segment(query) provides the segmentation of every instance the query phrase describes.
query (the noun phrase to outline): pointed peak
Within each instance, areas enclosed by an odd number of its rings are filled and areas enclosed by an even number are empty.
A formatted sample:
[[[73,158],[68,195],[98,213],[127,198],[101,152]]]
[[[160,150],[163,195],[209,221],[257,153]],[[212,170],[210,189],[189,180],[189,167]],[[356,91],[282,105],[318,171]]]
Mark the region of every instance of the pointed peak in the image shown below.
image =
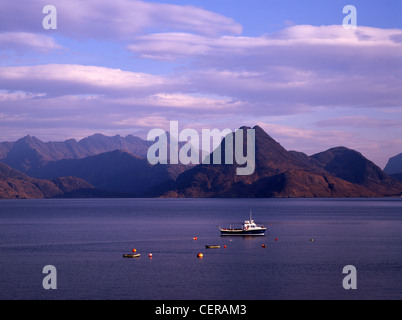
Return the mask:
[[[362,156],[360,157],[364,157],[361,153],[353,149],[348,148],[343,146],[338,146],[340,147],[335,147],[323,152],[319,153],[318,155],[330,154],[335,155],[344,155],[348,154],[353,155],[351,154]]]
[[[258,125],[256,125],[256,127],[255,125],[253,129],[257,131],[262,131],[266,132]]]
[[[341,152],[348,151],[355,151],[351,149],[343,146],[337,146],[339,147],[335,147],[328,150],[329,151]]]
[[[106,137],[104,134],[98,133],[96,133],[92,135],[87,138],[92,138],[103,137],[101,138]]]
[[[108,137],[103,134],[99,133],[95,133],[95,134],[88,136],[80,140],[80,142],[87,141],[91,141],[102,140]]]
[[[253,127],[245,126],[240,127],[238,130],[255,130],[256,136],[263,136],[261,135],[269,136],[265,131],[263,128],[258,125],[257,125]]]
[[[29,143],[33,142],[37,143],[38,142],[43,142],[34,136],[28,135],[18,140],[17,142],[24,142]]]

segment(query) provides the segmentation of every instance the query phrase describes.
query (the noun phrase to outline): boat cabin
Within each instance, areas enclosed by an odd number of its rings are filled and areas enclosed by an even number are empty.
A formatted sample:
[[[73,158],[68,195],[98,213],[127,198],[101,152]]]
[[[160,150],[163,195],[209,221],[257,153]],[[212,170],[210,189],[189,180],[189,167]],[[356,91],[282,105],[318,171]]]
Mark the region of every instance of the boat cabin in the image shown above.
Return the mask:
[[[258,227],[254,221],[254,220],[248,220],[244,222],[243,225],[243,229],[246,230],[252,229],[254,228],[258,228]]]

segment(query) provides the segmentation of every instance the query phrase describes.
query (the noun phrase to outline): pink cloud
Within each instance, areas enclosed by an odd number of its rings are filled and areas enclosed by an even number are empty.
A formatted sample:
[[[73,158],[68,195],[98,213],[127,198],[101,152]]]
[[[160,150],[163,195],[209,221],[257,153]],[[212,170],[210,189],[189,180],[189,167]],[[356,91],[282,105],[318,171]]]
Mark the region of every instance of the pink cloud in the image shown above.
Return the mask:
[[[189,5],[178,5],[135,0],[87,0],[83,1],[77,0],[54,0],[50,3],[57,8],[58,16],[58,31],[64,35],[76,38],[119,39],[129,39],[149,28],[155,28],[175,30],[184,30],[206,35],[216,35],[221,33],[238,34],[242,32],[242,27],[232,19],[204,9]],[[32,0],[22,5],[18,2],[2,0],[0,14],[0,28],[4,30],[17,31],[43,32],[40,21],[44,18],[42,8],[50,2],[46,0]],[[18,13],[13,20],[9,18],[9,12]]]
[[[343,116],[345,117],[333,118],[319,121],[317,124],[320,127],[352,127],[357,128],[355,127],[366,128],[381,128],[398,127],[402,127],[402,123],[400,121],[391,119],[374,119],[367,116]]]
[[[138,73],[102,67],[77,65],[64,65],[52,64],[50,65],[24,66],[14,67],[0,67],[0,85],[2,89],[9,90],[16,90],[39,93],[43,93],[49,95],[94,94],[110,94],[114,93],[125,94],[123,93],[132,94],[142,92],[144,93],[152,88],[155,90],[159,87],[168,86],[167,79],[161,76],[152,75],[144,73]]]
[[[364,54],[365,50],[376,51],[381,48],[395,49],[388,52],[387,56],[396,58],[400,56],[401,41],[397,41],[402,37],[402,30],[396,29],[380,29],[368,27],[361,27],[356,31],[345,30],[342,26],[323,26],[319,27],[307,25],[299,25],[290,27],[273,34],[257,37],[252,37],[225,35],[214,37],[207,35],[199,35],[188,33],[159,33],[137,36],[135,42],[127,47],[132,51],[140,55],[163,59],[166,55],[178,58],[185,56],[195,58],[205,56],[214,57],[229,54],[233,56],[270,56],[282,52],[296,56],[298,52],[288,52],[292,49],[313,49],[322,50],[326,48],[331,57],[337,54],[344,55],[352,49],[354,54],[359,49],[364,49],[358,52]],[[312,61],[316,56],[314,52],[310,52]]]
[[[0,50],[6,50],[4,51],[13,50],[22,52],[28,49],[30,49],[41,52],[49,52],[53,50],[59,49],[63,48],[57,44],[55,40],[49,37],[42,35],[35,34],[23,32],[8,32],[4,33],[0,33]]]

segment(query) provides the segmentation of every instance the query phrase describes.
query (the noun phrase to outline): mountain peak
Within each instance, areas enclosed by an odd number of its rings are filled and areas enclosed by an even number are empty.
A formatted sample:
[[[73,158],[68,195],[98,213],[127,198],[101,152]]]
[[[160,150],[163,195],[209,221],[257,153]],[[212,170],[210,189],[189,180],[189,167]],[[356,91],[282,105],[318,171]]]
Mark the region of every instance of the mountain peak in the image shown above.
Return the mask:
[[[17,139],[17,143],[29,143],[27,144],[34,143],[44,143],[39,139],[34,136],[28,135],[24,137],[18,140]]]
[[[348,148],[344,146],[340,146],[332,148],[325,152],[340,153],[342,153],[347,152],[361,154],[361,153],[355,150]]]
[[[262,132],[267,133],[258,125],[257,125],[253,127],[253,129],[259,132]]]
[[[343,147],[336,147],[310,157],[314,162],[314,164],[319,166],[332,175],[352,183],[362,185],[381,194],[398,194],[402,190],[401,185],[397,184],[377,166],[372,162],[363,156],[360,152]]]

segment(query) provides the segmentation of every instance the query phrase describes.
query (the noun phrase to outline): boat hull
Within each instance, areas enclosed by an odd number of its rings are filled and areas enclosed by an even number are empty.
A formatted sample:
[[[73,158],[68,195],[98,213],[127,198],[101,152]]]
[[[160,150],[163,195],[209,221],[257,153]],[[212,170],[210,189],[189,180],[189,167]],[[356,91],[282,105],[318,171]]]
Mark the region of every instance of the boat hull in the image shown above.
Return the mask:
[[[265,236],[266,229],[262,228],[261,229],[255,230],[240,230],[222,229],[220,230],[221,234],[221,236]]]
[[[125,254],[124,253],[123,258],[139,258],[140,256],[140,254]]]

